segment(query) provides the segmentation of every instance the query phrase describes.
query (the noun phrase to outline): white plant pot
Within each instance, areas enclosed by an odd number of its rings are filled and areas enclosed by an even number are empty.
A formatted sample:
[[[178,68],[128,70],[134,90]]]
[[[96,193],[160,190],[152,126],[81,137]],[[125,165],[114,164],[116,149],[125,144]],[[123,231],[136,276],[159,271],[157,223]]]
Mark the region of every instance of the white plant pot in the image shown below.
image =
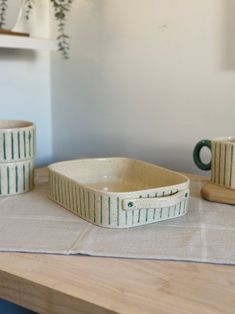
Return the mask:
[[[5,22],[3,26],[4,29],[7,29],[12,30],[17,22],[21,14],[23,5],[23,0],[8,0],[7,3],[7,9],[5,17]]]

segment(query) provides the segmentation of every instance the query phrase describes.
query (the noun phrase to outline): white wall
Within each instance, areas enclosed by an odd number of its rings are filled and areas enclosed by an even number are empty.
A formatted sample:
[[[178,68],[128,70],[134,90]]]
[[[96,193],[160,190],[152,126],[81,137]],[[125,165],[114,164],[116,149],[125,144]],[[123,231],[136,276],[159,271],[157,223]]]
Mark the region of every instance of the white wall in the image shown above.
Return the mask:
[[[38,165],[46,164],[51,161],[52,155],[51,130],[51,113],[50,90],[50,56],[49,52],[41,52],[22,50],[0,48],[0,119],[20,119],[34,121],[37,126],[37,156],[36,161]],[[25,23],[19,22],[15,30],[26,30],[30,28],[32,36],[45,37],[49,36],[49,2],[46,0],[37,2],[30,26],[26,25]]]
[[[192,160],[192,151],[195,143],[202,138],[212,138],[219,135],[234,135],[235,107],[235,4],[234,0],[76,0],[68,24],[68,30],[72,38],[71,49],[71,59],[65,63],[55,52],[52,59],[52,103],[54,159],[59,160],[87,156],[102,156],[123,155],[148,160],[178,170],[197,172]]]

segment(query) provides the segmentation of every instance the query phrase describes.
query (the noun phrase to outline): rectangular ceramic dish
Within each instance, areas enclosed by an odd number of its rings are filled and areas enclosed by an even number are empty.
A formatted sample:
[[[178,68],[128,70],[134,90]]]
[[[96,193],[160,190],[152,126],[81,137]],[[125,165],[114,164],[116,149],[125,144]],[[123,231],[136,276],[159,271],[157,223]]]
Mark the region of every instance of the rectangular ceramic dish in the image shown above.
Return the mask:
[[[56,163],[49,166],[49,198],[75,214],[93,224],[104,227],[113,228],[125,228],[143,225],[181,216],[187,213],[187,203],[189,195],[189,179],[183,175],[177,173],[145,162],[126,158],[98,158],[96,159],[81,159]]]

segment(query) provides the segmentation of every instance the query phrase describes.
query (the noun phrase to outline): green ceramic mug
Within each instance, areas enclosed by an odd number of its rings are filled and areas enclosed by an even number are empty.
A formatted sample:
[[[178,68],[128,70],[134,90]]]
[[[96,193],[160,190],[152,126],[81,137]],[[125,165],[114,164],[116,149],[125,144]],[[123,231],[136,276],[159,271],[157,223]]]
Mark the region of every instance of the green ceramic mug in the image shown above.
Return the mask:
[[[195,147],[193,153],[194,162],[200,169],[205,170],[211,170],[211,182],[217,184],[230,188],[235,189],[235,137],[231,136],[227,137],[222,137],[211,140],[205,139],[198,142]],[[211,152],[211,161],[208,163],[204,163],[201,159],[200,154],[202,147],[208,147]]]

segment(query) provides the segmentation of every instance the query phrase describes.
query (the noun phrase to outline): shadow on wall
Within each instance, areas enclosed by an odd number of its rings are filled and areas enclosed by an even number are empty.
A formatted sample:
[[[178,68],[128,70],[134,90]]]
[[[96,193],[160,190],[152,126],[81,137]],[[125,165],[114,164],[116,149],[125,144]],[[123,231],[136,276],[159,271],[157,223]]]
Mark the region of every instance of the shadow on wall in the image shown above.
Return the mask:
[[[223,30],[224,41],[223,62],[223,66],[225,70],[235,70],[235,18],[235,1],[233,0],[224,0],[225,9],[224,24],[224,32]]]
[[[91,10],[89,11],[91,12],[103,22],[102,15],[103,17],[103,11],[105,6],[106,0],[102,0],[98,1],[94,0],[87,0],[87,2],[90,6]]]
[[[96,58],[97,54],[101,57],[99,49],[103,49],[103,45],[102,38],[100,35],[105,33],[105,14],[106,0],[87,0],[80,6],[79,4],[75,5],[74,3],[74,9],[71,14],[72,16],[71,20],[78,19],[77,22],[76,36],[78,36],[84,46],[85,50],[79,45],[74,45],[72,53],[76,49],[75,54],[83,54],[84,51],[86,56],[87,52],[89,50],[89,58],[91,54],[92,49],[94,46],[97,50],[93,51],[93,56]]]
[[[0,49],[0,59],[4,61],[13,61],[17,60],[30,62],[31,61],[35,61],[36,57],[36,52],[32,50],[21,49],[17,49],[3,48],[5,49]]]

